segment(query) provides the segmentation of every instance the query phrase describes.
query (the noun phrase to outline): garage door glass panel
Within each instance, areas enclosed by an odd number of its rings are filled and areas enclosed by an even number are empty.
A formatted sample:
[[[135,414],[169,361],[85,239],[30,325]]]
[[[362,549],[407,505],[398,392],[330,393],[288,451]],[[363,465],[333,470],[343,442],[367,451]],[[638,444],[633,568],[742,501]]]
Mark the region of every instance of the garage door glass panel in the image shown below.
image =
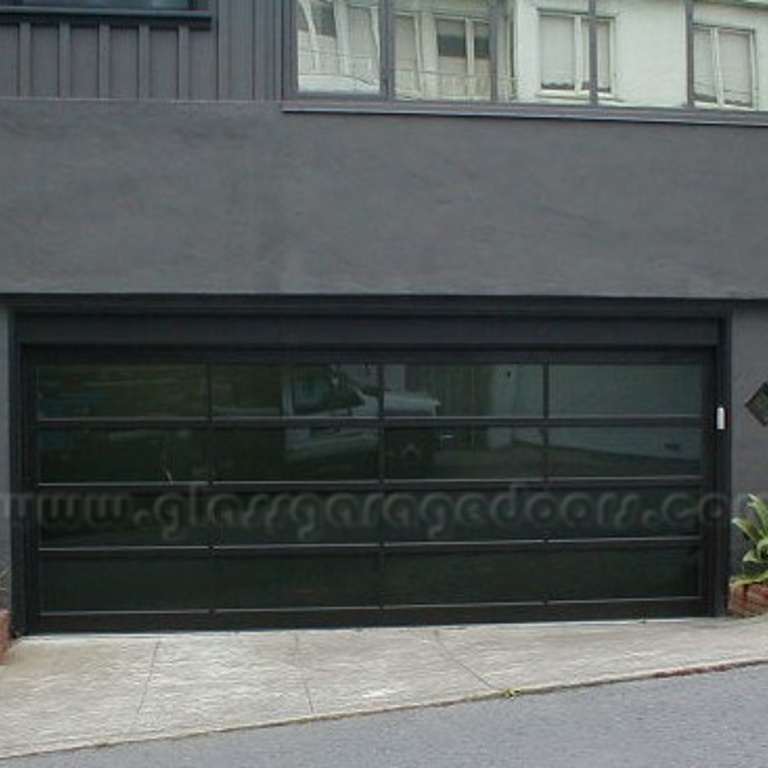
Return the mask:
[[[206,412],[206,380],[204,367],[197,365],[43,365],[38,368],[37,385],[37,412],[41,418],[116,418],[187,417],[204,416]]]
[[[358,479],[375,478],[377,469],[378,434],[377,429],[318,425],[283,429],[244,430],[240,429],[217,431],[214,436],[215,478],[219,481],[250,481],[330,479]]]
[[[523,517],[538,522],[549,537],[557,539],[572,539],[596,537],[618,538],[627,537],[653,537],[679,535],[700,535],[703,512],[700,505],[701,489],[690,487],[637,487],[633,488],[604,488],[554,489],[529,494],[519,512]]]
[[[535,518],[525,514],[526,493],[512,489],[498,492],[486,491],[437,491],[424,493],[404,492],[392,492],[385,497],[382,507],[382,535],[385,541],[402,542],[440,542],[505,541],[543,538],[543,528]]]
[[[205,480],[207,476],[206,447],[206,433],[188,429],[168,430],[145,429],[123,430],[82,430],[70,431],[45,429],[39,432],[38,441],[40,481],[44,483],[88,483],[151,482],[173,483]]]
[[[404,364],[385,366],[384,375],[386,390],[384,403],[386,415],[398,415],[427,416],[435,413],[441,416],[472,417],[537,416],[543,415],[543,367],[538,365],[513,364],[501,365],[432,365]]]
[[[208,525],[202,510],[198,508],[190,493],[168,493],[156,496],[133,496],[127,493],[103,494],[95,491],[76,495],[39,494],[35,502],[35,513],[38,517],[41,544],[46,547],[114,547],[204,545],[208,538]]]
[[[443,428],[391,428],[385,435],[387,476],[393,478],[436,478],[457,479],[541,477],[543,473],[543,440],[541,431],[533,429],[516,429],[504,427],[476,428],[447,426]]]
[[[282,365],[229,365],[213,366],[211,371],[213,412],[214,418],[300,417],[311,418],[377,417],[379,408],[378,386],[378,367],[373,365],[349,365],[329,364],[296,366]]]
[[[289,493],[215,494],[207,502],[210,519],[214,522],[216,540],[218,544],[237,545],[373,543],[378,542],[382,497],[380,493],[352,493],[342,492],[325,494],[310,492]]]
[[[547,576],[552,600],[624,599],[649,597],[697,597],[699,593],[701,551],[694,548],[675,549],[652,549],[637,551],[623,550],[592,552],[563,552],[552,558]]]
[[[315,417],[322,418],[338,417],[375,418],[379,413],[378,366],[361,364],[362,365],[329,365],[295,366],[290,369],[286,386],[288,415],[307,418]]]
[[[549,450],[550,470],[553,476],[568,477],[630,477],[666,475],[695,476],[702,472],[702,431],[694,428],[612,427],[608,428],[574,428],[550,429],[549,434]]]
[[[261,365],[228,365],[211,367],[212,408],[214,417],[274,417],[282,415],[282,370],[279,366]]]
[[[545,555],[532,553],[458,553],[418,555],[393,555],[386,561],[384,571],[384,604],[449,604],[496,603],[543,600],[545,596],[545,584],[542,574],[546,569]]]
[[[376,556],[325,556],[303,557],[299,556],[281,557],[259,556],[221,559],[217,564],[217,591],[220,596],[219,605],[220,609],[275,609],[338,606],[373,606],[378,604],[378,561]]]
[[[566,364],[550,366],[550,413],[554,416],[664,416],[700,416],[702,409],[704,380],[702,367],[698,365],[636,365],[588,365]]]
[[[42,561],[40,572],[43,611],[165,611],[188,609],[204,609],[210,607],[212,598],[210,562],[207,558],[179,557],[163,559],[136,558],[124,559],[46,559]]]

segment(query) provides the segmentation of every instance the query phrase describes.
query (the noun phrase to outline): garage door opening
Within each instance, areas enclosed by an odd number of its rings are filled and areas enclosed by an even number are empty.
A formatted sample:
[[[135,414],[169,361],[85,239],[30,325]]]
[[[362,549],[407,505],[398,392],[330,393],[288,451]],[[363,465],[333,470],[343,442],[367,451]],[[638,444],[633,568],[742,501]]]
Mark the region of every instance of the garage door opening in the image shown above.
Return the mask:
[[[209,348],[143,350],[69,346],[29,349],[25,357],[24,479],[31,507],[27,603],[30,631],[248,627],[690,615],[713,612],[715,528],[705,504],[714,489],[713,353],[708,349],[535,349]]]

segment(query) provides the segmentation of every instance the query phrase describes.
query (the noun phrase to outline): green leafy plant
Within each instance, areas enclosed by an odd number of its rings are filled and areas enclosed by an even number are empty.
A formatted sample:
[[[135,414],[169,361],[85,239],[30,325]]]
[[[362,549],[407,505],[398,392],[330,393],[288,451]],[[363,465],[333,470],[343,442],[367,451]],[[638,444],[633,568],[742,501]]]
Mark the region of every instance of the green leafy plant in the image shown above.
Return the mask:
[[[742,559],[742,572],[733,581],[734,586],[742,586],[759,583],[768,583],[768,503],[758,495],[749,495],[748,506],[753,514],[749,516],[733,518],[733,523],[745,537],[749,547]]]

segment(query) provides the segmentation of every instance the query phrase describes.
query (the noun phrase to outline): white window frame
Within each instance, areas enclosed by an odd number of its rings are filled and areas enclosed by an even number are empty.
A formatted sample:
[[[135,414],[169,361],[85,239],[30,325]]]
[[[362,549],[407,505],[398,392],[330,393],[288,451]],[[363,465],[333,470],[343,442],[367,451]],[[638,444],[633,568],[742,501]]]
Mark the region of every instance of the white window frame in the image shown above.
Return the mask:
[[[317,75],[321,76],[354,78],[354,68],[352,64],[350,30],[348,19],[349,10],[355,8],[365,11],[369,18],[370,30],[374,45],[374,51],[377,68],[381,50],[380,31],[378,27],[378,6],[363,4],[347,0],[331,0],[334,14],[335,37],[337,50],[336,59],[339,69],[338,73],[323,73],[321,59],[322,53],[318,38],[322,36],[318,34],[311,9],[312,5],[311,0],[298,0],[298,4],[307,22],[308,49],[313,68],[311,72],[301,73],[305,76]],[[337,93],[335,89],[329,93]],[[298,27],[296,40],[298,41]]]
[[[402,88],[400,84],[400,73],[396,70],[395,77],[395,88],[400,94],[396,98],[400,100],[417,99],[422,99],[426,93],[425,76],[427,72],[423,47],[422,14],[418,12],[409,10],[404,12],[397,12],[394,34],[394,45],[397,46],[397,21],[406,20],[412,25],[414,37],[414,51],[416,62],[416,67],[413,74],[413,88]],[[397,68],[397,53],[395,53],[395,65]]]
[[[439,81],[442,76],[439,66],[439,41],[438,24],[442,21],[463,23],[464,29],[464,38],[466,50],[466,70],[465,74],[467,87],[466,99],[471,100],[480,98],[485,101],[490,101],[491,60],[489,55],[489,88],[488,86],[489,96],[484,98],[477,95],[477,75],[475,49],[475,26],[479,24],[487,27],[489,46],[491,45],[491,20],[472,16],[458,16],[439,12],[434,14],[435,49],[437,58],[435,62],[435,70],[438,80],[438,91],[441,90]]]
[[[694,72],[694,98],[695,106],[702,108],[711,108],[730,109],[750,111],[757,109],[758,101],[758,77],[756,55],[755,29],[743,28],[714,24],[702,23],[694,23],[693,28],[694,37],[697,32],[709,32],[712,55],[711,67],[714,75],[715,95],[715,102],[698,98],[695,91],[695,69]],[[751,89],[749,104],[736,103],[726,99],[725,88],[720,52],[720,36],[723,32],[742,35],[748,39]]]
[[[540,68],[539,70],[538,83],[539,93],[543,98],[574,99],[581,101],[590,98],[590,66],[588,45],[586,60],[584,54],[583,36],[586,28],[587,40],[589,36],[590,13],[586,11],[559,10],[555,8],[540,8],[538,14],[538,40],[539,52],[541,51],[542,35],[541,19],[545,17],[564,18],[573,21],[574,49],[575,54],[574,69],[574,88],[558,88],[545,86]],[[615,20],[612,16],[602,15],[596,17],[596,22],[608,24],[609,68],[607,90],[599,90],[600,100],[615,98],[615,68],[614,64],[616,47],[615,40]],[[541,67],[541,53],[539,53],[539,67]],[[587,87],[583,87],[586,81]]]

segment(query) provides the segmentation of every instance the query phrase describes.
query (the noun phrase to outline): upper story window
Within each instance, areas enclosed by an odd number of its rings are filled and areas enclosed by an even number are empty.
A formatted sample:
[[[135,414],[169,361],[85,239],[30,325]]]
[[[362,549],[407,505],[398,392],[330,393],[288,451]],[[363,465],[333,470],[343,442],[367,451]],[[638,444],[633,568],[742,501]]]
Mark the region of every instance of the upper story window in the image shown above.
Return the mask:
[[[539,20],[540,83],[543,92],[587,98],[590,94],[591,78],[591,27],[594,26],[596,57],[597,90],[605,95],[612,91],[611,42],[613,20],[604,18],[591,18],[586,14],[572,14],[541,12]]]
[[[509,99],[514,91],[510,53],[510,23],[506,11],[507,3],[494,0],[295,0],[298,91],[305,93],[358,94],[403,99],[480,100]]]
[[[509,78],[508,70],[498,65],[498,57],[491,61],[491,22],[488,2],[467,2],[462,3],[444,4],[426,12],[423,5],[418,10],[415,3],[400,3],[401,12],[396,15],[395,45],[396,55],[395,78],[395,96],[400,99],[477,100],[490,101],[499,84],[499,76]]]
[[[290,94],[321,96],[353,95],[379,99],[471,102],[578,103],[616,107],[768,109],[768,68],[759,63],[768,60],[768,0],[291,0],[295,18],[293,30],[295,73],[287,87]]]
[[[755,71],[753,33],[747,30],[730,29],[719,27],[694,26],[694,94],[696,101],[705,105],[740,108],[752,108],[755,103]]]
[[[379,42],[379,9],[376,0],[359,0],[355,2],[337,2],[333,0],[297,0],[296,13],[299,89],[303,91],[378,94],[380,87]]]

